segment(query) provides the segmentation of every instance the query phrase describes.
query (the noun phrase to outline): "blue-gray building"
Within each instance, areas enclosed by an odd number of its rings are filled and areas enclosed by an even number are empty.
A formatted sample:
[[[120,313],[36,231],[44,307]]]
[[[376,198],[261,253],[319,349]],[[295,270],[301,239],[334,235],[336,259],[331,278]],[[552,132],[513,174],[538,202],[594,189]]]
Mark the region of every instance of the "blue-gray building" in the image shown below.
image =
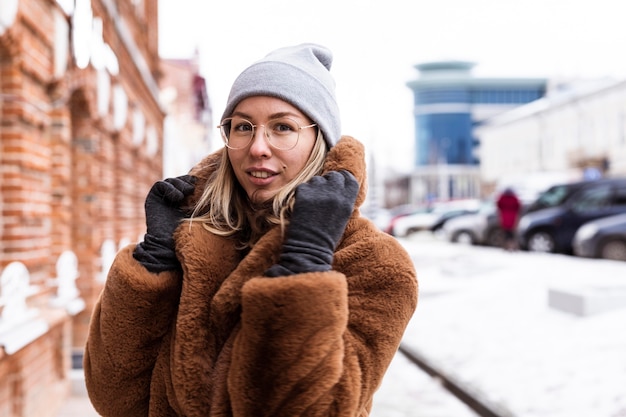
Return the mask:
[[[417,204],[435,200],[447,200],[457,198],[475,198],[484,196],[485,190],[480,178],[478,144],[473,130],[490,117],[541,98],[546,94],[547,80],[538,78],[481,78],[473,76],[472,70],[476,63],[465,61],[438,61],[415,65],[420,77],[407,83],[414,95],[415,139],[415,167],[408,181],[407,201],[395,201],[390,204],[405,203]]]
[[[479,162],[474,151],[477,145],[473,132],[474,127],[487,118],[512,108],[538,99],[544,96],[547,83],[545,79],[525,78],[478,78],[473,76],[471,71],[475,64],[467,61],[442,61],[419,64],[414,67],[420,72],[420,77],[407,83],[414,93],[414,106],[416,141],[415,166],[421,166],[439,164],[452,164],[475,165]]]

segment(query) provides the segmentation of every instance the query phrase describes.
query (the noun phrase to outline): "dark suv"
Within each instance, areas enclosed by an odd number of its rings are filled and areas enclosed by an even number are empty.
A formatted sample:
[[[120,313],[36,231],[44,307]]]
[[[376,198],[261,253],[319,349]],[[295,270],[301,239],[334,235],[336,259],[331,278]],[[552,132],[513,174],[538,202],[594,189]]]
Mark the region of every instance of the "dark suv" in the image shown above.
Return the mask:
[[[557,206],[561,204],[577,191],[591,182],[588,181],[578,181],[580,182],[575,182],[553,185],[546,190],[540,193],[537,199],[524,208],[523,213],[527,213],[543,209],[545,208]]]
[[[519,222],[517,231],[520,248],[532,251],[545,252],[572,253],[572,240],[579,227],[588,221],[621,213],[626,213],[626,178],[610,178],[577,183],[558,205],[532,211],[523,215]]]

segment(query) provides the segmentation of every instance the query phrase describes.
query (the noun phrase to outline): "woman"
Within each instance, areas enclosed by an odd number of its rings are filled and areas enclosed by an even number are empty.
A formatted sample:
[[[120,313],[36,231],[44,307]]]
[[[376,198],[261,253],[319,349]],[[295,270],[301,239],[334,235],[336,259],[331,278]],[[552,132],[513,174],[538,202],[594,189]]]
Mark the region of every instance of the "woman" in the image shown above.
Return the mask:
[[[246,69],[233,84],[220,128],[226,147],[206,158],[186,176],[156,182],[146,199],[147,232],[143,242],[120,251],[111,268],[106,285],[92,316],[84,363],[88,394],[97,411],[104,416],[368,416],[374,393],[394,355],[417,303],[417,282],[411,260],[401,246],[358,213],[366,192],[363,145],[349,137],[340,138],[339,114],[330,72],[332,57],[328,49],[311,43],[277,50]]]

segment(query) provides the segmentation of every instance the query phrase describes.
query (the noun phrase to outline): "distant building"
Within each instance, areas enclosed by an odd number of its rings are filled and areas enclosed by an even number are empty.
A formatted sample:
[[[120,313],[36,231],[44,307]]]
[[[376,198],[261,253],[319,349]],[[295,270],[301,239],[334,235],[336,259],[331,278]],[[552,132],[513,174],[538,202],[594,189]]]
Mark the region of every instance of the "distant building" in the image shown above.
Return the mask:
[[[415,169],[411,176],[409,198],[406,203],[416,203],[434,199],[447,199],[465,197],[475,197],[480,194],[479,159],[476,150],[479,144],[473,130],[486,119],[518,106],[541,98],[546,93],[546,79],[524,78],[478,78],[473,76],[471,71],[475,64],[467,61],[443,61],[418,64],[414,67],[419,71],[420,77],[406,84],[414,93],[415,136]]]
[[[484,120],[494,115],[540,98],[546,93],[546,79],[496,78],[477,78],[472,76],[471,71],[476,64],[464,61],[444,61],[419,64],[414,67],[421,73],[419,78],[407,83],[414,93],[414,109],[416,132],[416,145],[415,166],[421,166],[439,164],[454,164],[477,165],[478,161],[474,152],[476,141],[472,130]]]
[[[594,178],[600,176],[626,176],[626,80],[601,79],[580,81],[566,84],[554,85],[544,98],[491,118],[480,126],[475,132],[480,140],[481,176],[488,183],[512,182],[519,178],[547,178],[558,175],[561,180],[571,179]]]
[[[160,84],[162,89],[162,99],[167,112],[164,129],[163,177],[172,177],[185,174],[197,163],[210,152],[215,145],[213,132],[217,130],[213,122],[212,110],[208,96],[206,82],[199,72],[198,54],[188,59],[162,59],[163,77]]]

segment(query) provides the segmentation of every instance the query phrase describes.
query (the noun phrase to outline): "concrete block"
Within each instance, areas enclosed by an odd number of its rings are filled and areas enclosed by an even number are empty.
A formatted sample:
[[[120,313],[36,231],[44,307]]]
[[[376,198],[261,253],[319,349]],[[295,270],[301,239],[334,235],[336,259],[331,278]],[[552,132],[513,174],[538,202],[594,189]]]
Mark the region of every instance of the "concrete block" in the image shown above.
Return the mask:
[[[548,291],[548,305],[552,308],[579,316],[588,316],[620,308],[626,307],[626,286],[596,286],[589,285],[585,286],[570,288],[550,288]]]

